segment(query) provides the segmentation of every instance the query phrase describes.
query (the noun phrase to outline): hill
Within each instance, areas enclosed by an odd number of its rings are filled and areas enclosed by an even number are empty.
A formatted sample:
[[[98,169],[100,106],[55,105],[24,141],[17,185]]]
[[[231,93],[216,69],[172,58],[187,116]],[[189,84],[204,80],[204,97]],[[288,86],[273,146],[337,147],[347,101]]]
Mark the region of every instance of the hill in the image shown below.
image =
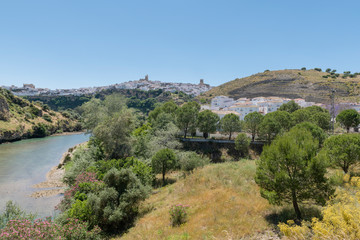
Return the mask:
[[[269,205],[267,201],[260,196],[259,190],[254,180],[256,166],[254,161],[248,160],[243,160],[239,162],[234,162],[208,165],[201,169],[197,169],[191,174],[185,177],[181,177],[174,184],[164,187],[159,190],[154,192],[142,205],[143,216],[137,221],[134,227],[130,229],[124,236],[117,238],[121,240],[132,239],[225,239],[240,239],[244,237],[254,239],[263,239],[260,237],[275,236],[271,239],[278,239],[272,231],[272,225],[266,219],[273,212],[274,208]],[[175,204],[182,204],[189,205],[188,212],[188,221],[184,224],[178,227],[171,227],[170,223],[169,208]]]
[[[81,126],[77,122],[77,120],[65,115],[65,116],[58,112],[51,110],[48,106],[38,102],[32,102],[13,95],[10,91],[0,88],[0,143],[10,141],[19,140],[24,138],[41,137],[60,132],[66,132],[80,130]]]
[[[360,77],[358,73],[351,74],[349,71],[342,74],[338,74],[333,71],[323,72],[319,69],[316,70],[289,70],[267,71],[231,81],[223,84],[208,91],[197,97],[200,101],[209,100],[215,96],[224,95],[237,99],[241,97],[246,97],[250,98],[262,96],[266,97],[271,96],[285,97],[294,99],[297,98],[303,98],[307,101],[322,103],[329,103],[332,88],[336,90],[336,101],[341,102],[358,102],[360,99]]]

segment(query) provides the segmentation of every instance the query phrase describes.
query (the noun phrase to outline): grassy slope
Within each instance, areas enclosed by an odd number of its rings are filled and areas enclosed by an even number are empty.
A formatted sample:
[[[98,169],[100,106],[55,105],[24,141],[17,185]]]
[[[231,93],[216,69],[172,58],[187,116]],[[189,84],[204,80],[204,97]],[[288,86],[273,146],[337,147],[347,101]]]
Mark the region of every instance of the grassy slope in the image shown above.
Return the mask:
[[[0,120],[0,131],[14,131],[18,130],[24,132],[24,133],[32,129],[33,126],[39,123],[43,123],[47,125],[55,125],[58,121],[63,120],[69,122],[69,124],[75,124],[75,122],[69,119],[64,117],[61,113],[50,110],[43,110],[41,106],[36,104],[33,104],[34,107],[42,111],[42,115],[48,114],[52,122],[47,121],[42,117],[35,115],[33,119],[29,119],[25,118],[25,113],[28,112],[31,104],[30,102],[21,98],[17,97],[5,90],[0,88],[0,96],[5,97],[9,107],[9,112],[10,118],[6,121]]]
[[[267,201],[260,196],[258,188],[254,181],[254,176],[256,167],[254,161],[244,160],[245,161],[209,165],[201,169],[196,170],[193,174],[189,175],[184,179],[180,179],[175,183],[162,188],[155,194],[145,201],[141,208],[144,211],[148,211],[144,216],[139,219],[134,227],[130,229],[127,234],[118,239],[132,239],[238,239],[243,237],[254,236],[258,237],[271,228],[265,217],[273,208],[268,205]],[[169,213],[169,209],[171,205],[180,203],[190,205],[188,222],[179,227],[170,227]]]
[[[204,98],[208,100],[216,96],[223,95],[238,98],[243,97],[274,96],[296,98],[300,97],[310,101],[326,103],[330,101],[330,93],[332,88],[336,89],[337,101],[359,101],[360,87],[360,75],[353,78],[348,77],[344,79],[342,74],[335,79],[331,78],[324,78],[322,76],[331,75],[325,72],[320,72],[313,70],[280,70],[278,71],[272,71],[255,74],[251,76],[231,81],[214,88],[200,96],[197,98]]]

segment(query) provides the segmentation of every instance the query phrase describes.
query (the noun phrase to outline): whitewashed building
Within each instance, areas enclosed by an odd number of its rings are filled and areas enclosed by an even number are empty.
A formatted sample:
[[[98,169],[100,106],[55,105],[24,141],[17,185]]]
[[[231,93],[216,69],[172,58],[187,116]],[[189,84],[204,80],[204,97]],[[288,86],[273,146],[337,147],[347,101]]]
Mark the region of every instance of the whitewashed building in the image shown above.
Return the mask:
[[[214,97],[211,101],[211,110],[218,110],[232,106],[235,102],[233,98],[231,98],[224,96],[216,96],[218,97]]]

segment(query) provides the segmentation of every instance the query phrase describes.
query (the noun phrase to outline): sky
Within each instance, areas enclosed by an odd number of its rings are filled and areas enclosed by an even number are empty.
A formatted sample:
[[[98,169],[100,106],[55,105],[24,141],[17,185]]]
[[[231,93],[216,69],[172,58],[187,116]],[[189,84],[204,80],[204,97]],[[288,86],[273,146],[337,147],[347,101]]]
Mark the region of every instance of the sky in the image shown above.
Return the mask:
[[[150,0],[141,1],[101,0],[30,0],[0,0],[0,85],[8,86],[13,85],[20,86],[24,83],[33,83],[37,87],[54,89],[102,86],[143,78],[145,74],[149,74],[149,79],[170,82],[198,83],[201,78],[214,87],[234,79],[248,76],[266,70],[310,68],[318,67],[335,69],[339,72],[348,71],[360,71],[360,1],[304,0],[300,1],[278,0],[223,0],[219,1],[205,0]]]

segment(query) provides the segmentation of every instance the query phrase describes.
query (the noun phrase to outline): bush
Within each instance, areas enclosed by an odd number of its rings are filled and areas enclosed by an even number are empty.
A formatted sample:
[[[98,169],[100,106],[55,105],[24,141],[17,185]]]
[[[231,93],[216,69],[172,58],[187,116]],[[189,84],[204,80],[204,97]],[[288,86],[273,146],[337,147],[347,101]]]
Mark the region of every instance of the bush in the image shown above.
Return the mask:
[[[210,159],[206,157],[202,157],[196,153],[194,152],[181,152],[177,155],[179,156],[179,161],[180,167],[183,171],[187,171],[188,172],[192,171],[196,168],[204,166],[210,163]]]
[[[235,149],[239,151],[240,156],[244,157],[248,155],[248,151],[250,143],[250,139],[245,133],[242,133],[238,134],[235,140]]]
[[[7,224],[8,222],[12,220],[25,219],[32,221],[36,218],[36,215],[35,214],[27,213],[21,209],[18,205],[11,201],[8,201],[3,212],[0,216],[0,229],[4,228]]]
[[[33,222],[25,219],[20,220],[14,220],[10,221],[4,229],[0,232],[0,238],[4,240],[29,239],[64,239],[91,240],[100,239],[100,230],[98,227],[94,227],[92,231],[87,230],[88,226],[84,223],[75,219],[69,219],[68,223],[62,226],[57,224],[50,220],[43,220],[39,219]]]
[[[188,217],[186,210],[189,206],[180,204],[178,204],[172,206],[169,211],[171,224],[173,226],[178,226],[186,222]]]
[[[320,68],[314,68],[315,71],[317,71],[321,72],[323,70]]]
[[[33,129],[33,137],[44,137],[48,135],[49,135],[49,133],[45,124],[41,123],[40,123],[36,125],[34,125],[32,129]]]
[[[306,69],[306,67],[302,67],[301,70],[305,71]]]
[[[45,114],[43,115],[43,119],[49,122],[52,122],[52,120],[50,116],[51,115]]]

